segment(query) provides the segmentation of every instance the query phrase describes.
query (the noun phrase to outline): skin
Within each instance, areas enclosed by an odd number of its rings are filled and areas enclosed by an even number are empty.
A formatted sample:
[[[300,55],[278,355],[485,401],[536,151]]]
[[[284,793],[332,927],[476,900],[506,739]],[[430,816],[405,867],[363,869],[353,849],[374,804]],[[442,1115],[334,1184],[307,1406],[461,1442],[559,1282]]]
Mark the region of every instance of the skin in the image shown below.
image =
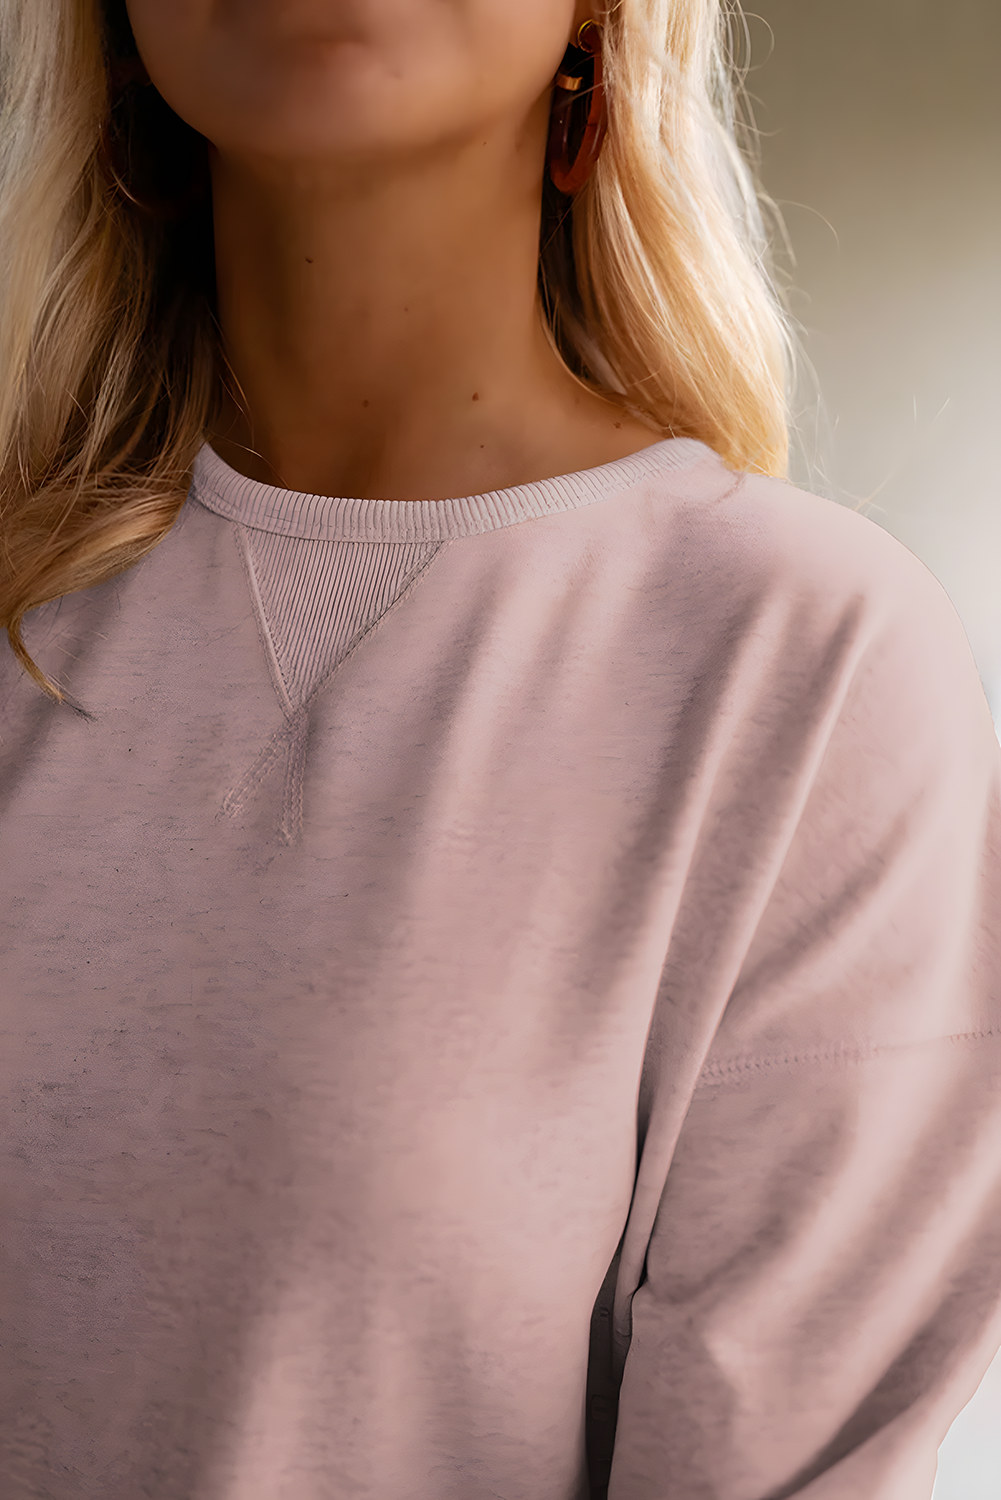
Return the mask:
[[[173,110],[210,140],[219,314],[228,357],[247,413],[225,395],[207,434],[218,454],[241,474],[301,493],[404,500],[473,495],[590,468],[650,446],[661,434],[578,386],[546,342],[536,284],[543,176],[553,77],[582,20],[602,18],[583,0],[127,0],[137,45],[151,79]]]

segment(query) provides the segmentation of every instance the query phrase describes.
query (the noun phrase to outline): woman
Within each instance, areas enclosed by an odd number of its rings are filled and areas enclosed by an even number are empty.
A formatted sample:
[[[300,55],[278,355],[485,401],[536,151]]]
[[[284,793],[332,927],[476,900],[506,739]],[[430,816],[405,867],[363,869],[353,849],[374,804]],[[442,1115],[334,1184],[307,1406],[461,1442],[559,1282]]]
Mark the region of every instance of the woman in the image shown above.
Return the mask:
[[[605,13],[573,0],[8,1],[0,14],[2,312],[2,738],[4,1267],[0,1487],[7,1500],[281,1500],[655,1500],[928,1500],[939,1443],[1001,1343],[1001,760],[968,642],[944,590],[910,552],[869,520],[785,483],[791,338],[767,266],[751,174],[739,154],[716,0],[624,0]]]

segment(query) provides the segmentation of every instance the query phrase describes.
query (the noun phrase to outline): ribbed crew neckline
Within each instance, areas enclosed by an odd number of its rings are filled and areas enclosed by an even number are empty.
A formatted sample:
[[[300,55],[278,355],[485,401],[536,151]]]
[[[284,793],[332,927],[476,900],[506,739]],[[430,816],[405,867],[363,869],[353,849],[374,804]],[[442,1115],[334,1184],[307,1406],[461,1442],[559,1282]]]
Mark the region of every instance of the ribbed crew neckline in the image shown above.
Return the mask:
[[[602,500],[642,478],[662,471],[686,469],[713,451],[694,438],[671,438],[657,441],[638,452],[594,468],[478,495],[434,500],[396,500],[319,496],[291,491],[248,478],[230,467],[206,441],[196,456],[192,478],[192,494],[201,505],[241,525],[274,534],[322,540],[389,541],[431,541],[475,535],[559,511],[570,510]]]

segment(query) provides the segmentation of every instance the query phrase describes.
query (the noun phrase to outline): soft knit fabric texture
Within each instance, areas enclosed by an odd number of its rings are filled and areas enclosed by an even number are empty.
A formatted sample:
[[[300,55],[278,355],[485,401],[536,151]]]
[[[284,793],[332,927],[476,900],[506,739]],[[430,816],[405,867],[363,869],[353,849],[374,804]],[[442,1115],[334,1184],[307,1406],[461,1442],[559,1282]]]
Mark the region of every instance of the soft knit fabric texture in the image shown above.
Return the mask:
[[[734,475],[701,443],[670,439],[605,467],[473,498],[418,502],[317,498],[245,480],[204,446],[178,523],[142,564],[27,616],[26,644],[76,704],[55,706],[22,671],[3,638],[0,727],[2,1342],[0,1361],[0,1494],[19,1500],[585,1500],[929,1500],[939,1443],[1001,1344],[1001,753],[965,632],[946,593],[922,562],[871,520],[773,478]]]

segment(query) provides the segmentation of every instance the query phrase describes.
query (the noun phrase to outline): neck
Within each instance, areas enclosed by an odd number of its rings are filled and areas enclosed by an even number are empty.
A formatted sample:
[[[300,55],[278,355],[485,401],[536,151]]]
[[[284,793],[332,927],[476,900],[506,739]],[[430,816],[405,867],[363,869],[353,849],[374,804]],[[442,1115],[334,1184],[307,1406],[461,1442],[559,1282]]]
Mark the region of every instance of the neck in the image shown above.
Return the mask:
[[[359,165],[319,182],[307,170],[225,161],[211,149],[219,314],[227,357],[243,394],[239,404],[226,396],[209,435],[221,457],[243,472],[298,491],[407,499],[477,493],[545,476],[534,471],[559,461],[551,451],[554,432],[570,457],[586,431],[635,449],[659,435],[625,415],[618,404],[584,392],[558,359],[545,336],[536,286],[541,205],[537,150],[496,138],[447,155],[439,152],[376,181]]]

